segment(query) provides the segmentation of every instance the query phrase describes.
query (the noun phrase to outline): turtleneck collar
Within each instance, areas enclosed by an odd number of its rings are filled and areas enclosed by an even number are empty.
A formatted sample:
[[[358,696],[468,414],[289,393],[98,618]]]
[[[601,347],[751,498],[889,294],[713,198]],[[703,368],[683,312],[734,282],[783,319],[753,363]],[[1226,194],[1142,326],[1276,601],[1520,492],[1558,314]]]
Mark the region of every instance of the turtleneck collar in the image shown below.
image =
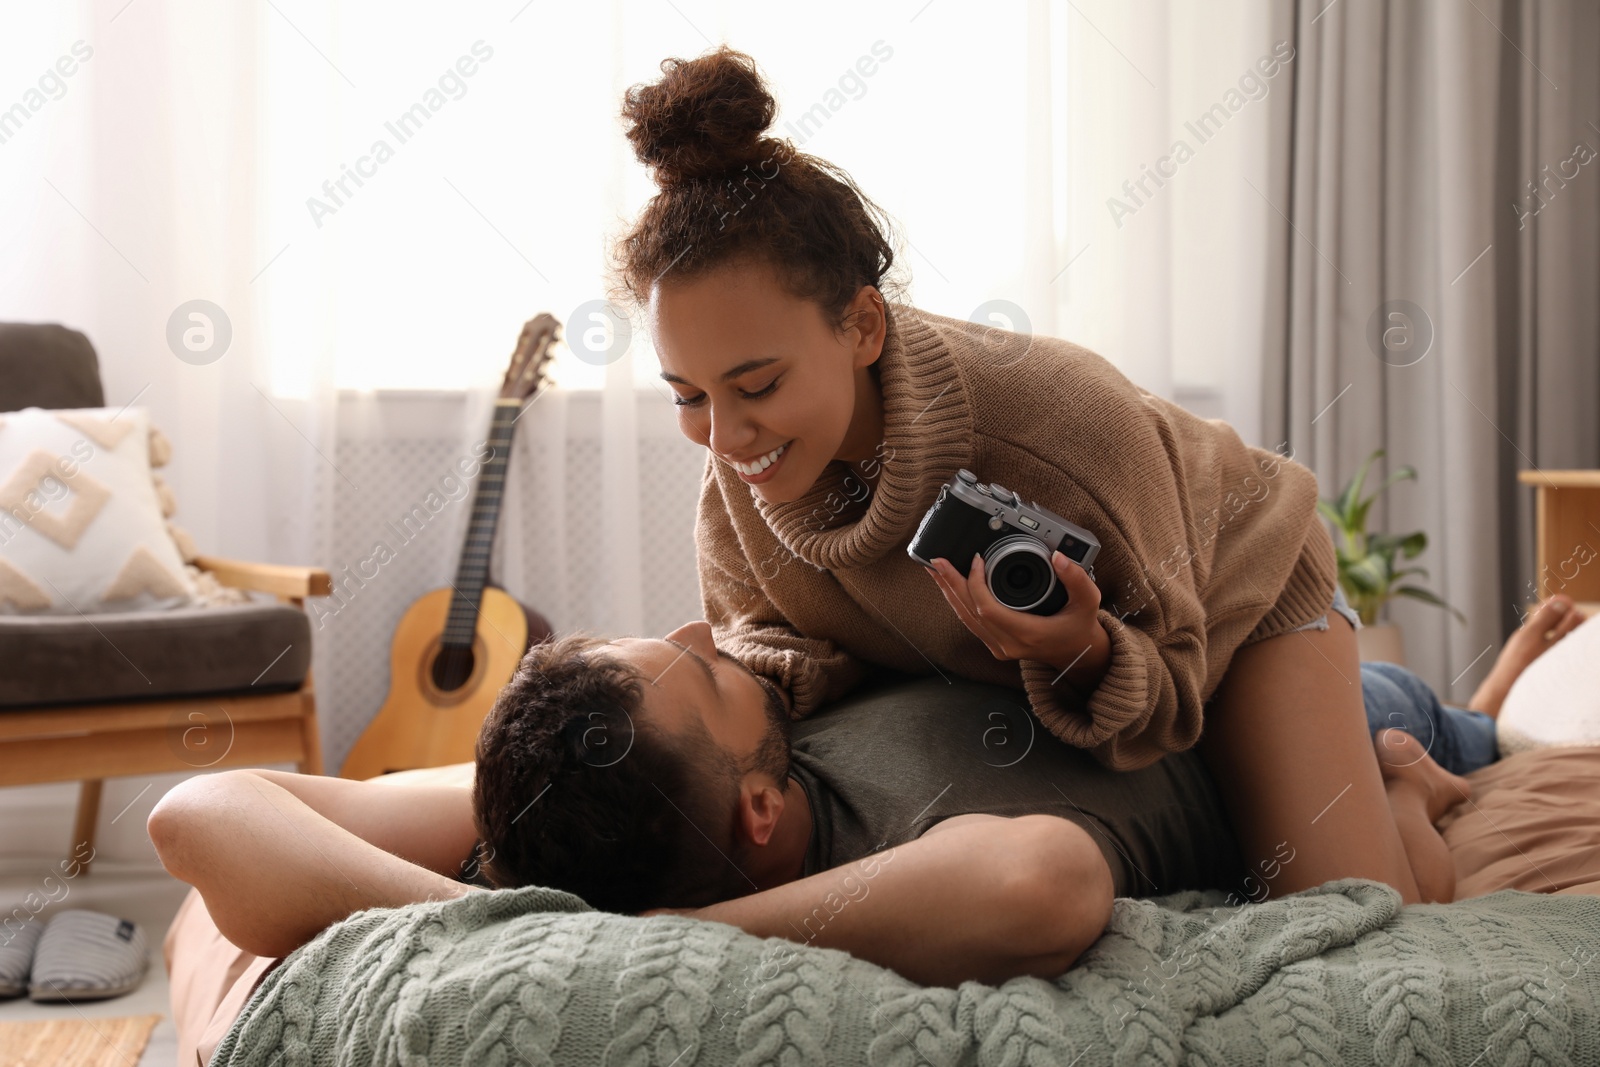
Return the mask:
[[[855,521],[827,528],[824,519],[834,518],[838,497],[828,499],[831,492],[842,496],[850,466],[836,460],[829,463],[810,490],[793,502],[767,504],[742,482],[736,484],[753,498],[757,511],[785,548],[816,566],[831,570],[864,567],[905,544],[936,496],[939,486],[963,466],[971,466],[973,429],[966,388],[948,347],[914,308],[891,308],[891,336],[876,364],[884,407],[884,440],[878,478],[865,507]],[[725,484],[724,492],[737,491]]]

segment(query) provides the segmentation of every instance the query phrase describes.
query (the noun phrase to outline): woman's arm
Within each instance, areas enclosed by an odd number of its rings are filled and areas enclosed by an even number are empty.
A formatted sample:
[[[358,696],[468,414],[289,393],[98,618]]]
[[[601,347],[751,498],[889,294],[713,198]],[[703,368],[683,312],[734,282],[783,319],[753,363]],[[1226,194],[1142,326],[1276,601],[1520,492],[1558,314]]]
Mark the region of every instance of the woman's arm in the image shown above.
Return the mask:
[[[756,894],[678,913],[734,925],[754,935],[843,950],[926,985],[953,986],[970,979],[994,985],[1022,975],[1054,979],[1101,935],[1110,917],[1114,886],[1104,856],[1082,828],[1056,816],[1033,815],[1014,818],[974,815],[949,819],[913,841],[848,864]]]
[[[148,832],[167,871],[198,889],[219,931],[238,947],[261,956],[284,956],[331,924],[363,909],[458,897],[473,888],[456,880],[476,841],[469,791],[457,787],[387,784],[262,770],[236,770],[190,778],[166,793],[148,819]]]
[[[1147,396],[1099,356],[1080,349],[1072,359],[1040,364],[1030,384],[1053,398],[1061,419],[1047,427],[1023,427],[1033,437],[990,441],[1003,465],[1028,470],[1035,499],[1093,531],[1103,546],[1095,564],[1103,601],[1096,612],[1108,642],[1103,673],[1086,692],[1063,678],[1059,667],[1036,658],[1021,661],[1022,680],[1037,716],[1058,738],[1091,750],[1102,763],[1117,769],[1136,769],[1197,743],[1203,720],[1203,692],[1209,672],[1207,614],[1200,590],[1211,579],[1220,537],[1231,544],[1249,527],[1286,513],[1277,500],[1271,514],[1260,502],[1221,531],[1195,512],[1208,504],[1216,487],[1231,489],[1241,466],[1256,470],[1235,434],[1199,427],[1197,417]],[[1230,598],[1246,608],[1267,592],[1251,590],[1247,573],[1231,579]],[[1282,531],[1298,546],[1313,515],[1309,504],[1296,512],[1296,528]],[[1104,434],[1103,448],[1084,448],[1073,444],[1094,433]],[[1082,429],[1063,435],[1062,426]]]

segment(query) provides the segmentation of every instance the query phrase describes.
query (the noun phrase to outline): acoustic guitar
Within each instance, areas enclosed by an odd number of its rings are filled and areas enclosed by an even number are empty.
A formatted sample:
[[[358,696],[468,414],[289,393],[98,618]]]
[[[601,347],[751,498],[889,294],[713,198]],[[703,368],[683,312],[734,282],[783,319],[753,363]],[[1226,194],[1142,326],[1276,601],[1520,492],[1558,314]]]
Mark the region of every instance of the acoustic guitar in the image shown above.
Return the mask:
[[[483,720],[531,644],[548,639],[553,634],[547,619],[488,582],[489,560],[504,492],[505,475],[517,418],[546,384],[546,374],[560,327],[551,315],[541,314],[524,325],[498,395],[486,442],[491,450],[480,471],[454,583],[419,597],[399,620],[392,642],[390,687],[384,705],[356,743],[341,767],[342,778],[364,779],[392,771],[470,761]]]

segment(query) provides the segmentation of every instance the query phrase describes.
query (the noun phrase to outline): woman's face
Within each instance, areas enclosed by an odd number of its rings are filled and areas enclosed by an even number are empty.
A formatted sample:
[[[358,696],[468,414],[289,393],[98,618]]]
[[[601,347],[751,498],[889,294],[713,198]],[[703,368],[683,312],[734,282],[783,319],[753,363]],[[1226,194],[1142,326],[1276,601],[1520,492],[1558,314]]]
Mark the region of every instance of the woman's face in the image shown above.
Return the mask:
[[[836,330],[819,304],[790,294],[767,263],[746,259],[685,280],[664,280],[655,286],[646,312],[663,377],[672,387],[682,433],[710,450],[768,503],[792,502],[812,487],[829,461],[867,459],[882,439],[882,400],[869,369],[881,353],[886,327],[879,290],[864,286],[845,312],[845,328]]]

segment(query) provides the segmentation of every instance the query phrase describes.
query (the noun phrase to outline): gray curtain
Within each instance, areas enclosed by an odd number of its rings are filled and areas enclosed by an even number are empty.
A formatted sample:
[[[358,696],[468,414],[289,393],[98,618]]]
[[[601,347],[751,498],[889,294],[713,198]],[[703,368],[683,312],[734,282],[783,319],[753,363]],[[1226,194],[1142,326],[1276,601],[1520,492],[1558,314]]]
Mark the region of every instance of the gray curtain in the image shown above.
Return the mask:
[[[1600,12],[1594,4],[1497,0],[1282,0],[1273,8],[1274,28],[1296,43],[1293,93],[1273,96],[1270,198],[1277,209],[1268,238],[1267,351],[1284,354],[1265,363],[1263,428],[1268,442],[1286,442],[1333,496],[1373,448],[1388,450],[1373,474],[1412,464],[1420,481],[1398,483],[1374,510],[1373,529],[1427,532],[1428,586],[1468,616],[1466,625],[1437,608],[1402,598],[1386,614],[1404,630],[1409,665],[1448,700],[1464,704],[1534,594],[1533,490],[1517,482],[1520,469],[1600,468],[1600,54]]]

